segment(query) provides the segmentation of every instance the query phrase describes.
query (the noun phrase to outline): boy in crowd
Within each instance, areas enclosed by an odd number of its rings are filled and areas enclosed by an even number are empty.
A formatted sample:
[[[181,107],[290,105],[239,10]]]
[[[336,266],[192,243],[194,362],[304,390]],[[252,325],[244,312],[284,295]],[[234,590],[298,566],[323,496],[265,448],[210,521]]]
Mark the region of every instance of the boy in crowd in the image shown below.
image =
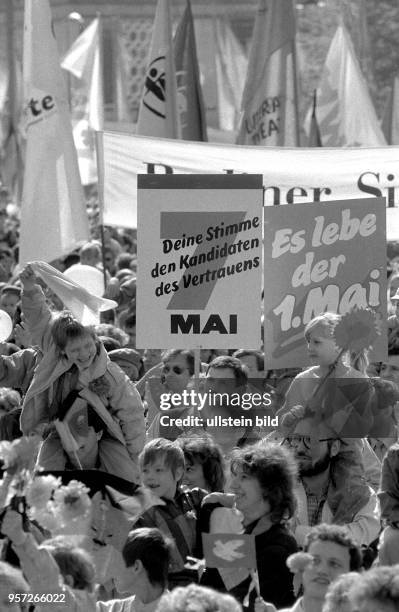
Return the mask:
[[[123,548],[122,553],[126,566],[126,573],[116,578],[116,585],[119,592],[133,594],[126,598],[97,603],[97,612],[152,612],[156,610],[159,600],[167,588],[167,580],[170,548],[170,544],[158,529],[152,528],[141,528],[131,531]]]
[[[175,541],[171,553],[171,561],[169,573],[169,587],[182,586],[197,580],[197,573],[193,570],[185,568],[188,556],[199,557],[200,540],[197,528],[197,515],[206,492],[202,489],[182,490],[181,483],[185,470],[184,453],[178,444],[162,438],[155,438],[146,444],[139,458],[143,484],[155,495],[160,498],[159,504],[153,506],[141,515],[135,523],[135,527],[156,527],[167,537]]]

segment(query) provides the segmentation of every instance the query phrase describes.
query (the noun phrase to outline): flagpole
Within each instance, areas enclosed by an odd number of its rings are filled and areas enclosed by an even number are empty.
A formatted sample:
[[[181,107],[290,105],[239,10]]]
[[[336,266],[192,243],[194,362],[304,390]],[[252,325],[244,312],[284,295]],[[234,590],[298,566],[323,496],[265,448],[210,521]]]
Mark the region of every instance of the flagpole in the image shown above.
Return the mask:
[[[14,24],[14,0],[6,0],[6,17],[7,31],[6,36],[8,76],[8,94],[10,123],[9,138],[14,137],[16,149],[18,167],[17,169],[16,180],[13,185],[7,185],[9,192],[16,198],[19,205],[22,195],[22,158],[18,138],[16,122],[17,106],[16,83],[16,68],[14,44],[15,31]]]
[[[292,59],[293,70],[294,92],[295,132],[296,136],[296,146],[300,147],[299,110],[299,102],[298,79],[297,61],[296,40],[296,25],[295,26],[295,34],[293,42],[292,50],[293,54]],[[296,24],[295,6],[294,0],[293,1],[293,11],[294,21]]]
[[[103,142],[103,132],[95,131],[96,153],[97,168],[98,178],[98,186],[99,208],[100,236],[101,242],[102,262],[103,268],[104,290],[105,291],[107,283],[107,279],[105,263],[105,251],[104,228],[103,220],[104,202],[104,166],[103,161],[104,157]]]
[[[102,262],[103,271],[104,291],[105,292],[107,285],[107,280],[105,254],[104,221],[103,223],[104,199],[104,177],[103,154],[103,133],[96,131],[96,160],[98,180],[99,210],[100,231]],[[101,13],[97,10],[96,15],[98,22],[98,39],[99,61],[99,76],[101,89],[103,92],[103,53],[102,34],[103,30],[101,17]]]
[[[8,90],[9,100],[9,104],[12,126],[13,132],[15,128],[14,121],[14,116],[16,100],[16,90],[15,67],[14,37],[14,9],[13,0],[7,0],[6,4],[7,42],[7,56],[9,85]]]

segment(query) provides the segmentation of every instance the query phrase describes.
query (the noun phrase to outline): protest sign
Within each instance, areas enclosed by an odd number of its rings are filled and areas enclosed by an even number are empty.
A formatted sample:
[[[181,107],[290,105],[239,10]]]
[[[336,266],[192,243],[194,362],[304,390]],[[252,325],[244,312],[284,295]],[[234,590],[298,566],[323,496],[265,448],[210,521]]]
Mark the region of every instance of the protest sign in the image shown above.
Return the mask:
[[[373,346],[372,360],[385,360],[387,351],[386,328],[386,268],[385,211],[384,203],[380,197],[332,202],[321,207],[313,203],[287,207],[265,207],[264,212],[265,243],[264,260],[265,313],[265,340],[266,364],[268,368],[303,367],[309,363],[303,331],[306,325],[313,317],[325,311],[329,311],[344,314],[355,308],[372,308],[378,315],[382,330]]]
[[[262,236],[262,177],[258,175],[138,175],[138,256],[140,271],[137,281],[137,346],[157,348],[260,348],[260,307]]]
[[[386,198],[387,212],[387,240],[399,240],[399,175],[397,167],[399,147],[304,148],[244,146],[194,142],[144,137],[128,133],[100,132],[103,144],[101,155],[104,165],[104,224],[127,227],[137,227],[137,209],[136,205],[137,175],[145,173],[196,173],[200,174],[211,173],[259,173],[263,175],[264,205],[297,204],[359,198],[379,197]]]

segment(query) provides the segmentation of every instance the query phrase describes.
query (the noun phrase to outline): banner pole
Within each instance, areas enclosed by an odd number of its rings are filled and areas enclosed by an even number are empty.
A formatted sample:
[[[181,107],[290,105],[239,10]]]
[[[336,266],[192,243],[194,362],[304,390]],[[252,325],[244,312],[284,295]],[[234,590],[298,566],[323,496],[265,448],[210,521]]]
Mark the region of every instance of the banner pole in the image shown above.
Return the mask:
[[[103,218],[104,204],[104,184],[103,143],[103,132],[97,131],[95,133],[96,152],[96,156],[98,179],[99,214],[102,261],[103,270],[104,290],[105,292],[107,285],[107,279],[105,261],[105,251],[104,228]]]

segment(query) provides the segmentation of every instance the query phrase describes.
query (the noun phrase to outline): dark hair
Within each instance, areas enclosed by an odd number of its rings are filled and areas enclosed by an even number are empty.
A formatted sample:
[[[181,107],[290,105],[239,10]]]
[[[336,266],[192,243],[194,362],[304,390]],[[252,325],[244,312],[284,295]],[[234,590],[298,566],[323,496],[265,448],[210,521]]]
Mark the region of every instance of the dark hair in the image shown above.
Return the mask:
[[[99,336],[99,339],[102,343],[107,353],[111,351],[116,350],[121,348],[121,345],[116,339],[109,336]]]
[[[89,334],[99,347],[98,339],[93,327],[83,325],[78,321],[75,318],[69,311],[62,311],[53,322],[51,333],[52,333],[52,337],[57,348],[61,351],[63,351],[70,340],[74,340],[85,336]]]
[[[136,258],[133,254],[125,252],[124,252],[120,254],[119,254],[116,259],[116,264],[117,270],[128,269],[132,261],[136,259]],[[129,271],[133,272],[132,270]]]
[[[127,326],[132,327],[136,325],[136,314],[132,313],[127,315],[123,323],[125,327]]]
[[[360,575],[359,580],[355,583],[350,591],[351,600],[353,599],[354,603],[358,605],[365,601],[375,606],[374,610],[380,610],[386,612],[389,610],[397,611],[399,606],[399,564],[392,566],[387,566],[375,567]]]
[[[171,469],[173,476],[175,476],[177,469],[185,467],[184,456],[183,450],[181,448],[176,442],[172,442],[164,438],[156,438],[146,443],[142,451],[139,456],[140,465],[141,469],[147,465],[153,463],[161,457],[163,457],[165,462],[165,466]]]
[[[233,357],[226,355],[219,355],[212,360],[207,366],[206,373],[208,373],[211,368],[219,369],[226,368],[231,369],[234,373],[236,387],[241,387],[246,385],[248,381],[247,369],[241,361],[235,357]]]
[[[8,412],[0,417],[0,440],[12,441],[22,436],[22,432],[20,428],[20,416],[22,411],[22,407],[17,407],[12,409]]]
[[[350,560],[350,571],[359,571],[362,565],[362,555],[361,550],[357,543],[351,536],[348,530],[345,526],[341,526],[333,524],[329,525],[325,524],[320,524],[313,527],[305,539],[304,550],[308,551],[311,545],[318,540],[325,542],[332,542],[348,549]]]
[[[193,376],[195,369],[195,362],[194,351],[187,349],[168,349],[162,353],[161,358],[164,365],[168,361],[180,355],[185,358],[190,375]]]
[[[66,269],[80,262],[80,257],[78,253],[74,252],[65,257],[63,260],[64,265]]]
[[[208,486],[208,492],[214,492],[223,491],[225,484],[224,461],[222,452],[220,446],[214,441],[212,437],[206,434],[197,434],[199,435],[182,436],[176,440],[183,450],[186,465],[201,464],[205,480]]]
[[[167,584],[171,545],[170,541],[156,528],[148,528],[144,527],[135,529],[130,532],[122,550],[122,554],[127,567],[131,567],[139,559],[147,573],[150,583],[154,585],[161,585],[164,589]]]
[[[293,516],[296,506],[296,500],[294,491],[297,477],[297,466],[293,454],[286,448],[274,443],[266,442],[260,442],[251,446],[232,450],[230,468],[233,475],[239,470],[257,479],[262,490],[263,496],[270,503],[270,520],[274,523],[281,523],[289,519]]]
[[[233,353],[233,357],[240,359],[243,357],[248,356],[255,356],[256,360],[257,368],[258,371],[263,371],[264,369],[264,355],[262,351],[256,350],[238,349]]]
[[[50,552],[56,562],[63,577],[71,576],[73,580],[72,588],[76,589],[85,590],[91,592],[94,590],[96,574],[94,564],[89,555],[84,549],[69,543],[67,539],[63,536],[44,541],[41,546]]]

